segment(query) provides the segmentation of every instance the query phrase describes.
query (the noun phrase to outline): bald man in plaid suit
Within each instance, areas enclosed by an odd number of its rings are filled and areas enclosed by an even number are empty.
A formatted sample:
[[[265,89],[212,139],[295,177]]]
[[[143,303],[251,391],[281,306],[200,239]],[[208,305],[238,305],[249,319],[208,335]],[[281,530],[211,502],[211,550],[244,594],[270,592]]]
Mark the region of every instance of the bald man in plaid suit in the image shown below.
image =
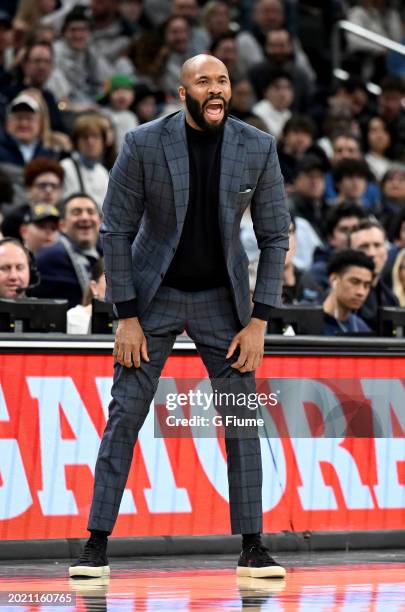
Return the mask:
[[[107,299],[115,305],[119,319],[114,348],[115,366],[109,417],[100,448],[96,466],[94,492],[88,527],[91,534],[78,561],[69,570],[71,576],[100,576],[110,573],[106,553],[108,536],[113,530],[131,463],[134,446],[156,390],[162,368],[171,351],[177,335],[185,329],[193,340],[212,381],[243,382],[248,391],[255,391],[254,373],[263,358],[265,331],[271,308],[280,305],[284,261],[288,243],[289,218],[274,138],[228,115],[231,87],[226,67],[214,57],[200,54],[184,63],[179,95],[185,106],[184,110],[143,125],[127,134],[124,145],[112,170],[103,209],[104,217],[102,230],[107,286]],[[237,568],[238,575],[257,577],[284,577],[285,569],[275,562],[261,542],[262,522],[262,472],[260,442],[257,435],[226,435],[231,530],[242,535],[242,549]],[[249,204],[260,253],[252,313],[249,290],[248,261],[239,238],[240,221]]]

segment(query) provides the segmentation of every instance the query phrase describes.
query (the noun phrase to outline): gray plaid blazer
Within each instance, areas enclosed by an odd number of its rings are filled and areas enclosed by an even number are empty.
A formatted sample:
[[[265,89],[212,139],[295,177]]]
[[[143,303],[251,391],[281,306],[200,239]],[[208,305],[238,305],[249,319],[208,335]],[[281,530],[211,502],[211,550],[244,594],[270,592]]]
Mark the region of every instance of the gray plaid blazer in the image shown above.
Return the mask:
[[[150,122],[128,132],[122,149],[111,172],[108,189],[103,207],[102,237],[107,285],[106,299],[114,303],[126,301],[136,298],[139,316],[143,313],[153,298],[170,264],[179,241],[186,214],[189,194],[189,164],[184,111]],[[241,218],[246,207],[250,205],[254,228],[261,252],[253,300],[272,306],[280,305],[280,300],[285,252],[288,247],[289,214],[286,206],[282,175],[280,171],[274,138],[230,116],[225,125],[221,156],[219,215],[224,254],[237,313],[243,326],[250,320],[251,308],[249,291],[248,260],[239,237]]]

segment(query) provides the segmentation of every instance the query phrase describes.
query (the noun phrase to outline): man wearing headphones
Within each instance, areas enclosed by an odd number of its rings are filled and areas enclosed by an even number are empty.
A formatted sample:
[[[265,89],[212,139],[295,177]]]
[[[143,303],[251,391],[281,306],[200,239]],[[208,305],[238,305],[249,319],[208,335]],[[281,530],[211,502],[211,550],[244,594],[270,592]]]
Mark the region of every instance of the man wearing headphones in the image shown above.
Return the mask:
[[[17,239],[11,238],[5,238],[0,241],[0,298],[18,298],[25,297],[25,290],[36,284],[38,273],[33,258],[28,251]]]

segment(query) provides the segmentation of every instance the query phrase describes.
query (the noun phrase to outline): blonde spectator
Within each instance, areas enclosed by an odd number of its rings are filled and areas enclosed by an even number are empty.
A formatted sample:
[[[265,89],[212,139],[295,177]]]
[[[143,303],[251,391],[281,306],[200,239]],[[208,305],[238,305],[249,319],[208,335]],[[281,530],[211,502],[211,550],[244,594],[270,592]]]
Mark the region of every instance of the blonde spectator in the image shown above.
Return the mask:
[[[392,281],[393,291],[396,296],[399,300],[400,306],[405,307],[405,247],[399,251],[396,257],[394,265],[392,271]]]
[[[41,139],[45,147],[50,149],[58,153],[69,153],[72,149],[72,144],[69,137],[64,133],[52,130],[51,127],[50,118],[47,104],[40,90],[35,88],[27,88],[21,93],[35,99],[39,106],[41,115]]]

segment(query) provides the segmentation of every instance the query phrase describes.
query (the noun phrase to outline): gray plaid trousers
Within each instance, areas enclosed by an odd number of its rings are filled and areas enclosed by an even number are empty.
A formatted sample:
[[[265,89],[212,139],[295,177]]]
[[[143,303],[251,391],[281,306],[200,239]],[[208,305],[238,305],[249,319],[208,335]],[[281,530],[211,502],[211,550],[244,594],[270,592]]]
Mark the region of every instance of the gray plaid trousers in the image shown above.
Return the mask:
[[[226,360],[226,353],[232,338],[241,329],[229,289],[221,288],[198,292],[183,292],[163,286],[158,291],[140,321],[147,339],[150,362],[142,362],[140,368],[127,368],[115,363],[114,380],[111,393],[113,398],[109,407],[109,416],[100,447],[96,465],[94,490],[88,528],[111,532],[116,521],[131,464],[134,446],[140,429],[146,417],[158,384],[160,374],[171,351],[177,335],[185,329],[194,342],[211,379],[244,378],[244,383],[249,392],[255,392],[254,373],[241,374],[230,367],[237,357]],[[232,533],[256,533],[262,531],[262,468],[259,436],[244,437],[225,437],[229,486],[230,514]]]

